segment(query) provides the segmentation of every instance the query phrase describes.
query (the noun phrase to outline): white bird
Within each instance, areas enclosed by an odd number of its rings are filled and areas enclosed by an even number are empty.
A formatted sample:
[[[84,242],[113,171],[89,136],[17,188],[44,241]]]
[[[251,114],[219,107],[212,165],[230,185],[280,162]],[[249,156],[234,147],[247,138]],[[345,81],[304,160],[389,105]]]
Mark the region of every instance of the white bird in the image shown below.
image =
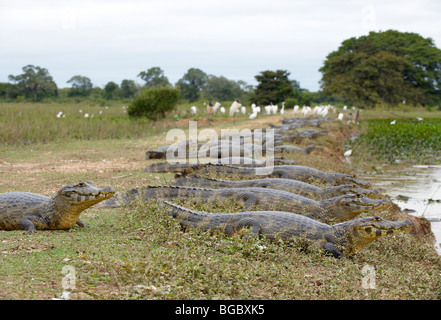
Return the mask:
[[[255,119],[257,115],[257,113],[253,112],[249,117],[249,119]]]
[[[338,118],[338,120],[343,120],[344,114],[343,113],[339,113]]]
[[[84,117],[87,118],[89,117],[89,114],[87,113],[85,113]]]
[[[79,113],[82,113],[83,112],[81,108],[79,111]]]
[[[268,105],[264,107],[265,111],[267,115],[270,115],[272,110],[272,105]]]
[[[396,120],[394,120],[389,123],[392,125],[394,125],[396,122]]]
[[[242,106],[241,109],[240,108],[242,114],[245,115],[246,113],[246,107],[244,106]]]
[[[56,117],[59,118],[63,116],[63,112],[61,110],[57,115]]]
[[[420,117],[417,117],[418,122],[419,121],[422,121],[424,119]]]
[[[324,117],[326,116],[329,110],[330,109],[326,106],[324,107],[320,110],[319,109],[319,114],[323,116]]]
[[[192,106],[190,109],[191,109],[191,112],[195,115],[197,112],[197,107],[196,106]]]
[[[298,112],[299,108],[299,106],[297,105],[295,105],[293,111],[295,114]]]
[[[303,116],[305,116],[309,114],[312,110],[309,106],[303,106],[302,111]]]
[[[230,107],[229,114],[230,117],[233,117],[234,116],[236,112],[238,112],[240,108],[243,105],[237,100],[235,101],[234,101]]]
[[[352,152],[352,150],[347,150],[344,154],[345,157],[347,157],[351,156]]]
[[[285,102],[282,102],[282,107],[280,111],[280,114],[284,115],[282,114],[284,114]]]
[[[221,103],[217,101],[213,107],[214,108],[214,112],[215,112],[221,107]]]
[[[225,111],[226,111],[224,107],[220,107],[220,111],[221,113],[225,113]]]

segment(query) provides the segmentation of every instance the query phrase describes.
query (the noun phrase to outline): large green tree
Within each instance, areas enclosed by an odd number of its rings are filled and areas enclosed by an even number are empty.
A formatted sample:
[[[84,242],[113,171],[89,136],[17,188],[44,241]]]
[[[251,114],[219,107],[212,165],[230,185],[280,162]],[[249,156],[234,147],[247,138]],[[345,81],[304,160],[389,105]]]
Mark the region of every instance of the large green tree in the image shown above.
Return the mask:
[[[163,70],[161,68],[157,67],[153,67],[146,70],[148,71],[143,71],[138,74],[138,78],[139,77],[146,82],[144,86],[148,88],[164,86],[169,86],[170,84],[169,80],[168,79],[164,74]]]
[[[254,103],[262,105],[273,103],[276,104],[284,101],[289,98],[293,96],[295,92],[295,86],[298,86],[298,82],[289,80],[290,73],[285,70],[280,70],[272,71],[268,70],[260,72],[260,74],[255,76],[258,83],[254,93],[254,97],[251,99]]]
[[[38,66],[29,65],[22,67],[23,73],[17,76],[9,75],[9,80],[16,83],[19,88],[21,92],[25,97],[30,98],[36,101],[40,100],[45,97],[54,97],[58,95],[58,89],[56,84],[46,68],[42,68]]]
[[[230,80],[223,76],[219,76],[209,75],[207,83],[205,87],[205,95],[210,99],[218,100],[223,101],[235,100],[241,97],[243,93],[243,91],[241,87],[241,83],[231,80]]]
[[[110,100],[116,98],[118,95],[119,97],[119,85],[112,81],[109,81],[105,86],[103,90],[103,95],[105,99]]]
[[[79,75],[75,75],[70,79],[66,82],[72,85],[71,90],[70,90],[68,95],[71,96],[87,96],[91,93],[93,86],[91,81],[90,78],[83,76]]]
[[[187,72],[175,85],[180,89],[181,95],[183,98],[193,102],[199,99],[201,91],[206,85],[208,81],[208,75],[200,69],[196,68],[190,68]]]
[[[382,32],[370,32],[368,36],[354,37],[344,41],[338,49],[328,55],[321,70],[322,74],[321,85],[324,93],[336,95],[355,103],[360,103],[370,107],[381,103],[394,104],[404,101],[414,104],[427,104],[441,101],[441,50],[436,48],[432,39],[423,37],[415,33],[405,33],[393,30]]]
[[[133,98],[139,90],[139,89],[134,80],[133,80],[123,79],[120,86],[121,92],[121,96],[124,98]]]

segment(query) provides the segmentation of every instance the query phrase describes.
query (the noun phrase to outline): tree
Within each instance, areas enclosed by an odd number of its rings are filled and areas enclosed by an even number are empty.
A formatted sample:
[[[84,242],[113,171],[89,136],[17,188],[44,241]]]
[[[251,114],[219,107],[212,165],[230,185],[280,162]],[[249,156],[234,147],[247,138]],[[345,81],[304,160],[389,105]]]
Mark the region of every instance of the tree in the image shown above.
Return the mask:
[[[136,81],[130,80],[125,80],[122,80],[120,87],[121,91],[121,96],[124,98],[133,98],[136,94],[138,91],[138,87],[135,82]]]
[[[205,94],[208,98],[218,100],[220,101],[235,100],[241,97],[242,93],[241,85],[237,82],[228,79],[222,76],[218,77],[211,74],[208,78],[207,83],[205,87]]]
[[[252,102],[262,105],[273,103],[280,103],[293,96],[294,92],[293,84],[298,84],[297,81],[293,82],[288,79],[290,73],[285,70],[268,71],[261,71],[260,74],[255,76],[256,80],[259,82],[255,90],[254,97],[252,98]]]
[[[180,89],[182,97],[190,102],[196,101],[200,97],[200,93],[208,81],[208,77],[206,73],[199,69],[195,68],[190,68],[187,72],[175,85]]]
[[[179,99],[179,90],[169,87],[155,87],[151,88],[147,88],[142,90],[133,101],[129,106],[128,111],[128,115],[132,117],[146,117],[150,119],[155,120],[165,117],[167,112],[174,110],[176,106]]]
[[[56,83],[54,82],[47,69],[32,65],[28,65],[22,68],[23,72],[24,73],[16,76],[12,75],[9,75],[9,80],[14,82],[19,86],[20,90],[27,98],[31,98],[35,101],[41,100],[44,97],[53,97],[58,95],[58,89]]]
[[[435,47],[432,39],[423,37],[414,33],[404,33],[392,30],[382,32],[371,32],[366,36],[345,40],[337,50],[329,54],[321,69],[322,75],[321,86],[325,94],[334,94],[355,103],[361,103],[372,107],[379,103],[396,104],[405,100],[409,103],[418,104],[432,103],[441,101],[441,50]]]
[[[70,90],[68,95],[71,96],[89,96],[93,87],[91,80],[87,77],[79,75],[76,75],[71,78],[66,82],[72,84],[71,90]]]
[[[164,75],[164,73],[162,69],[158,67],[153,67],[146,70],[148,71],[143,71],[138,74],[138,78],[139,77],[146,82],[145,87],[149,88],[153,87],[168,86],[170,85],[168,78]]]
[[[111,81],[109,82],[108,82],[104,88],[103,94],[105,99],[110,100],[118,96],[119,86],[115,82]]]
[[[17,85],[14,85],[10,83],[0,83],[0,98],[5,99],[14,99],[20,94],[20,90]]]

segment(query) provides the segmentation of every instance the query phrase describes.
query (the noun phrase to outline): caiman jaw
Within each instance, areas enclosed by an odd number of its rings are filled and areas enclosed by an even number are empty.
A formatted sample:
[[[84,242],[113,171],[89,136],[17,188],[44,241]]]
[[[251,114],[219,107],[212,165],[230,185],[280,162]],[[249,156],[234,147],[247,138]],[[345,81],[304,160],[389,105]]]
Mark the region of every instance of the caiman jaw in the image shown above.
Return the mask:
[[[359,235],[366,239],[373,240],[378,238],[384,236],[404,231],[408,229],[412,226],[412,222],[410,220],[398,221],[386,221],[378,216],[370,217],[370,221],[366,221],[362,222],[360,226],[356,226],[356,229]]]
[[[98,188],[90,182],[81,182],[77,184],[72,184],[67,186],[61,190],[59,194],[71,205],[76,206],[91,206],[97,203],[107,199],[112,198],[115,192],[111,187]]]
[[[357,218],[349,222],[351,226],[352,231],[347,233],[349,242],[344,251],[347,254],[352,254],[366,246],[366,245],[379,238],[385,236],[404,231],[408,229],[412,226],[412,222],[410,220],[398,221],[390,221],[384,220],[378,216],[370,216],[372,217]]]
[[[345,198],[348,213],[352,215],[357,215],[363,212],[366,212],[383,208],[391,204],[390,200],[386,199],[372,199],[365,196],[361,194],[357,194],[355,195],[346,195],[350,198],[346,199]]]

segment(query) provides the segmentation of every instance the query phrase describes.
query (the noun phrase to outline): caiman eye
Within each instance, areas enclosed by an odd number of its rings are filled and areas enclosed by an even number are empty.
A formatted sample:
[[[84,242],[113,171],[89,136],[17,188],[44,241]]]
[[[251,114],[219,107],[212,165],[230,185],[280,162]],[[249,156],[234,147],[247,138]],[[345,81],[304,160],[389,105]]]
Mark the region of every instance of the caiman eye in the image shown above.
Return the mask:
[[[81,182],[77,185],[80,187],[84,187],[87,185],[83,182]]]

